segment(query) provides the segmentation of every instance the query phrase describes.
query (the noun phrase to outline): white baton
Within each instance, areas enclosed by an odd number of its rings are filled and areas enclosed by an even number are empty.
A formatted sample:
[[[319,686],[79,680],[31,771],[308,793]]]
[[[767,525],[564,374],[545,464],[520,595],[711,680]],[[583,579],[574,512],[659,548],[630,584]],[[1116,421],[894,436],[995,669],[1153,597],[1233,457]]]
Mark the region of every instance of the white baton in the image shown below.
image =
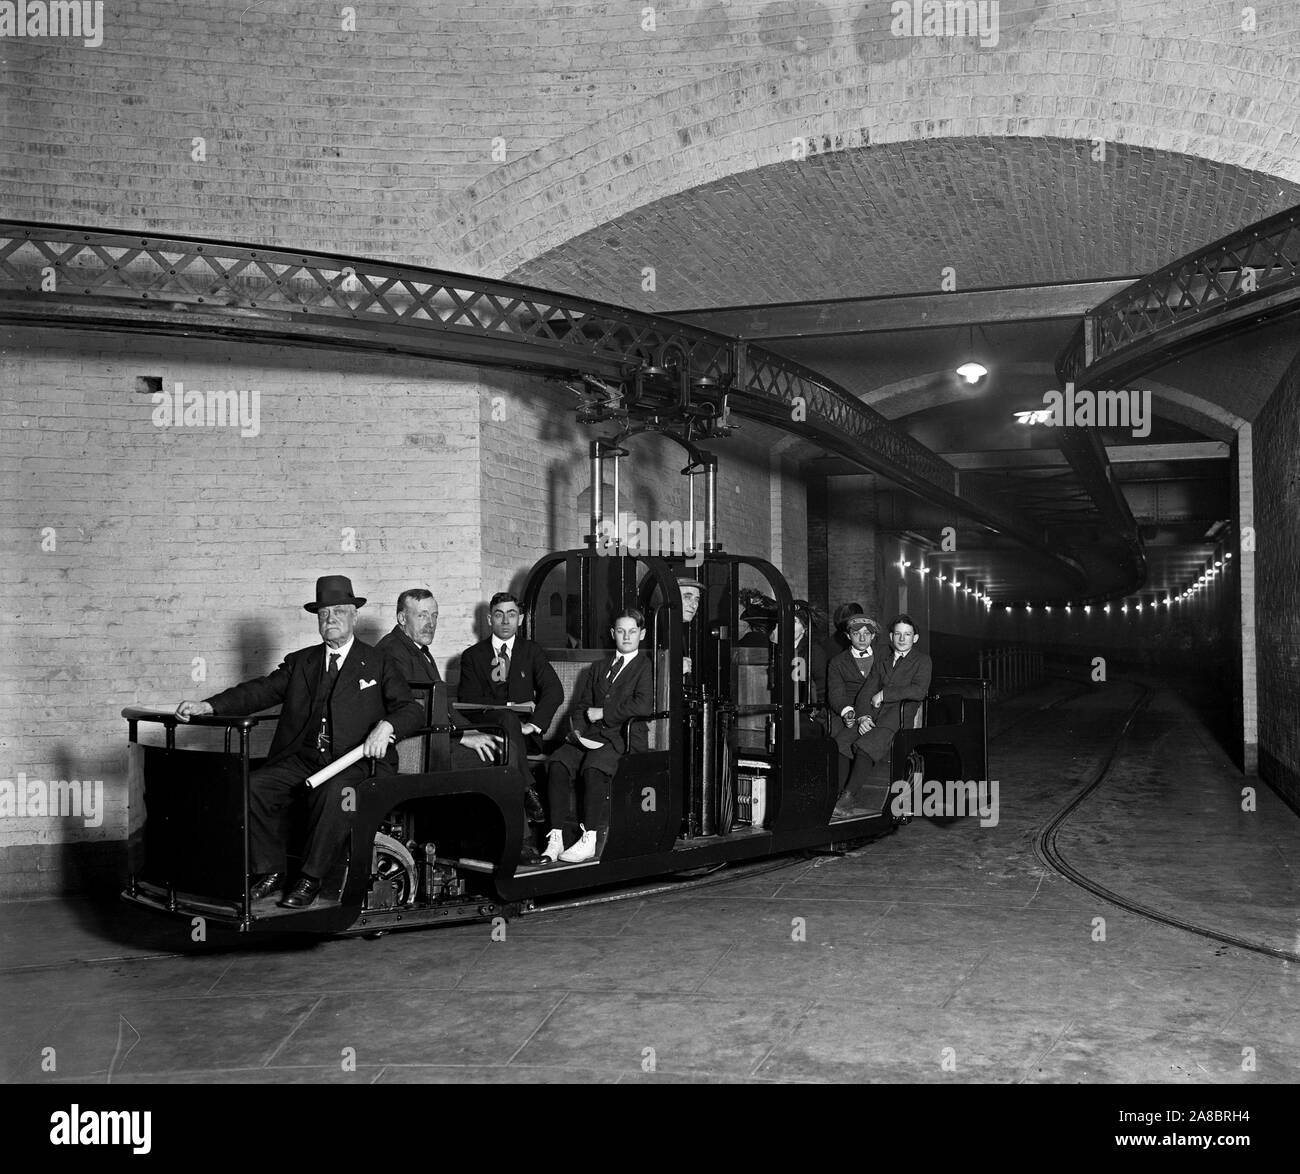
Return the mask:
[[[314,788],[327,781],[357,762],[363,757],[364,743],[363,743],[313,774],[307,777],[306,782],[309,787]]]

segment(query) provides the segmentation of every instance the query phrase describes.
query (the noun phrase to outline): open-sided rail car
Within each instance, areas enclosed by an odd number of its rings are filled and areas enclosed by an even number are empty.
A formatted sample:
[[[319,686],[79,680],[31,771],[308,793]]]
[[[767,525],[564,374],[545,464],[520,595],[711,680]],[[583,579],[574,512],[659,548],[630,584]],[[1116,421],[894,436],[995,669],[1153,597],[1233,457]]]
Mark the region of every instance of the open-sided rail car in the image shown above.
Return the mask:
[[[319,900],[303,910],[250,900],[248,788],[259,716],[191,718],[183,746],[176,745],[178,718],[155,710],[127,708],[132,759],[142,781],[147,813],[143,861],[122,896],[134,903],[185,918],[202,917],[246,931],[297,930],[321,934],[374,933],[405,927],[505,916],[576,892],[766,857],[860,842],[883,834],[910,818],[892,780],[918,785],[927,778],[987,780],[984,681],[938,681],[895,739],[889,772],[838,810],[836,749],[803,659],[795,653],[793,596],[781,572],[766,560],[724,553],[715,537],[714,457],[679,437],[693,458],[683,473],[707,480],[703,549],[668,554],[639,552],[607,525],[601,499],[606,455],[620,455],[616,440],[593,442],[592,525],[587,547],[546,555],[530,570],[522,595],[526,634],[544,647],[564,686],[565,701],[543,738],[544,750],[554,748],[586,674],[609,652],[606,633],[621,609],[635,606],[648,617],[644,652],[652,666],[654,711],[628,720],[647,724],[647,750],[622,756],[612,782],[611,822],[598,859],[576,864],[520,865],[524,801],[511,763],[452,768],[444,687],[425,688],[426,725],[399,746],[399,773],[371,778],[357,787],[345,864],[323,882]],[[742,594],[748,587],[774,600],[775,639],[745,639],[741,632]],[[696,616],[684,621],[680,577],[698,584],[701,600]],[[216,736],[219,746],[191,746]]]
[[[325,934],[356,933],[511,915],[521,907],[585,890],[717,865],[866,840],[885,833],[908,818],[893,780],[987,778],[983,681],[936,681],[915,726],[896,736],[889,776],[857,799],[856,811],[836,817],[837,775],[834,744],[791,661],[791,594],[779,571],[761,560],[714,554],[688,572],[704,586],[704,600],[693,624],[682,624],[678,579],[684,560],[604,555],[579,549],[547,556],[533,568],[524,595],[528,631],[545,646],[567,695],[546,740],[552,742],[585,674],[607,651],[594,636],[622,605],[641,605],[648,616],[645,651],[652,659],[656,710],[640,719],[650,726],[647,751],[623,756],[612,784],[611,822],[599,860],[521,867],[522,799],[516,777],[505,763],[458,770],[444,766],[449,727],[443,686],[426,689],[428,724],[399,747],[399,774],[369,779],[358,787],[346,868],[325,883],[318,903],[302,911],[248,900],[247,788],[258,716],[192,718],[185,740],[199,740],[203,727],[216,727],[224,744],[211,750],[177,746],[175,716],[145,709],[124,709],[147,808],[143,863],[123,895],[135,903],[189,918],[198,916],[249,931],[292,929]],[[740,646],[736,640],[741,575],[759,578],[778,606],[778,640],[767,648]],[[147,745],[139,730],[152,727],[163,734]],[[692,652],[690,673],[684,673],[683,650]]]

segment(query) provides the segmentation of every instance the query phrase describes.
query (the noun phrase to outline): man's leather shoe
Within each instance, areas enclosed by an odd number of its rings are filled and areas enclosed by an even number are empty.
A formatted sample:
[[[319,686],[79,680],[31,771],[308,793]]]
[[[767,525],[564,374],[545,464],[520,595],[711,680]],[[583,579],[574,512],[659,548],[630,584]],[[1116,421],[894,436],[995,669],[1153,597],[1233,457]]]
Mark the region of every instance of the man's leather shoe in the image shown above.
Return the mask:
[[[285,878],[283,873],[273,872],[261,875],[253,884],[250,889],[250,900],[255,901],[265,899],[283,887]]]
[[[550,864],[549,858],[544,857],[530,844],[525,843],[522,847],[520,857],[520,864],[531,866]]]
[[[529,823],[536,824],[546,823],[546,816],[539,797],[534,787],[529,786],[524,793],[524,804],[526,816]]]
[[[551,829],[548,834],[547,843],[542,853],[542,858],[550,863],[556,863],[564,850],[563,833],[560,829]]]
[[[288,894],[277,904],[281,907],[290,908],[305,908],[311,905],[315,900],[319,891],[321,882],[317,879],[303,875]]]

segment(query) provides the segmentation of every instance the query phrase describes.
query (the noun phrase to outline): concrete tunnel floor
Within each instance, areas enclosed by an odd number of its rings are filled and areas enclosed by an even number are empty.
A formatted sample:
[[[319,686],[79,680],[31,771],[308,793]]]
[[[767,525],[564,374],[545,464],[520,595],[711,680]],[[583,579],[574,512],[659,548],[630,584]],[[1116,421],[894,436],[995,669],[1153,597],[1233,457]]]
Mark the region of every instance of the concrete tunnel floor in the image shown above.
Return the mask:
[[[845,856],[801,859],[758,877],[510,921],[502,942],[483,924],[302,944],[252,943],[234,936],[191,946],[187,927],[104,898],[0,902],[0,995],[9,1011],[0,1034],[0,1078],[7,1082],[617,1082],[641,1081],[1280,1084],[1300,1079],[1300,977],[1296,964],[1151,921],[1092,895],[1038,861],[1033,842],[1052,817],[1097,774],[1142,685],[1134,680],[1089,687],[1057,681],[998,707],[990,723],[990,773],[999,780],[998,823],[915,821]],[[1294,954],[1300,949],[1296,870],[1300,821],[1265,784],[1239,774],[1199,710],[1167,681],[1153,681],[1149,701],[1122,742],[1106,778],[1060,828],[1055,845],[1068,864],[1126,899],[1206,928]],[[1256,787],[1256,811],[1243,811],[1242,787]],[[53,1047],[57,1070],[42,1071],[42,1049]],[[340,1058],[355,1048],[355,1072]]]

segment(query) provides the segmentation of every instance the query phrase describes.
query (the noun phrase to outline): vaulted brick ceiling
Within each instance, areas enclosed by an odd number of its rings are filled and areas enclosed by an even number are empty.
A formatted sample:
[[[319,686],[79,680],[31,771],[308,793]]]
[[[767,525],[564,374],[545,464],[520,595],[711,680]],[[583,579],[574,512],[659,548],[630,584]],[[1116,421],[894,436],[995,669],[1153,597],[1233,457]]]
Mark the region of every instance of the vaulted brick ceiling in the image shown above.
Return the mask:
[[[510,274],[518,281],[657,312],[937,293],[945,270],[953,270],[959,290],[1141,277],[1245,225],[1300,203],[1300,184],[1194,157],[1111,143],[1097,160],[1090,143],[1022,138],[978,138],[904,143],[816,154],[709,183],[642,207],[539,256]],[[825,375],[879,409],[935,449],[993,451],[1051,444],[1051,438],[1014,425],[1013,410],[1039,406],[1074,319],[890,332],[758,340]],[[1295,329],[1285,320],[1150,372],[1149,379],[1250,420],[1296,350]],[[1147,443],[1177,443],[1231,434],[1179,403],[1157,422]],[[1175,586],[1185,561],[1204,557],[1189,528],[1186,549],[1152,549],[1151,586]],[[951,369],[974,349],[994,371],[977,397],[954,394]],[[1212,466],[1211,513],[1227,505],[1226,461]],[[989,565],[988,581],[1006,580],[1011,567]],[[654,290],[643,289],[645,269],[654,269]],[[1109,435],[1107,443],[1132,443],[1131,437]]]
[[[1104,160],[1094,160],[1091,143],[1021,138],[942,140],[839,151],[757,169],[658,200],[535,258],[510,275],[527,283],[657,312],[938,292],[945,270],[952,269],[959,290],[1139,277],[1254,221],[1300,203],[1300,184],[1192,157],[1108,143]],[[765,345],[808,365],[898,420],[944,401],[945,392],[927,382],[950,371],[972,349],[984,352],[996,374],[984,394],[1003,400],[1005,409],[1035,406],[1053,379],[1054,362],[1074,323],[1059,320],[983,327],[773,340]],[[1261,385],[1287,356],[1285,336],[1265,373],[1228,348],[1222,379],[1198,360],[1170,369],[1188,380],[1189,390],[1249,419],[1273,387]],[[643,289],[646,268],[654,269],[654,290]]]
[[[980,138],[883,145],[810,156],[729,177],[650,204],[542,254],[510,274],[515,280],[652,311],[940,291],[941,271],[951,266],[962,289],[1142,275],[1230,231],[1300,202],[1300,185],[1187,156],[1108,144],[1104,161],[1094,161],[1090,143],[1022,138]],[[655,290],[643,290],[643,268],[655,269]]]
[[[537,257],[510,275],[531,284],[657,312],[938,292],[945,269],[951,269],[961,290],[1142,276],[1242,226],[1300,203],[1300,184],[1188,156],[1111,144],[1097,161],[1090,143],[1021,138],[941,140],[833,152],[757,169],[658,200]],[[1052,380],[1055,360],[1074,323],[1059,321],[981,327],[773,340],[766,345],[812,367],[897,420],[952,397],[934,383],[974,348],[993,360],[994,378],[984,392],[1006,410],[1035,406]],[[1212,352],[1213,362],[1196,359],[1168,367],[1158,375],[1249,420],[1292,352],[1289,330],[1252,341],[1249,355],[1228,343]],[[654,290],[643,289],[646,268],[654,269]],[[986,437],[989,448],[1005,445],[1005,437]]]

